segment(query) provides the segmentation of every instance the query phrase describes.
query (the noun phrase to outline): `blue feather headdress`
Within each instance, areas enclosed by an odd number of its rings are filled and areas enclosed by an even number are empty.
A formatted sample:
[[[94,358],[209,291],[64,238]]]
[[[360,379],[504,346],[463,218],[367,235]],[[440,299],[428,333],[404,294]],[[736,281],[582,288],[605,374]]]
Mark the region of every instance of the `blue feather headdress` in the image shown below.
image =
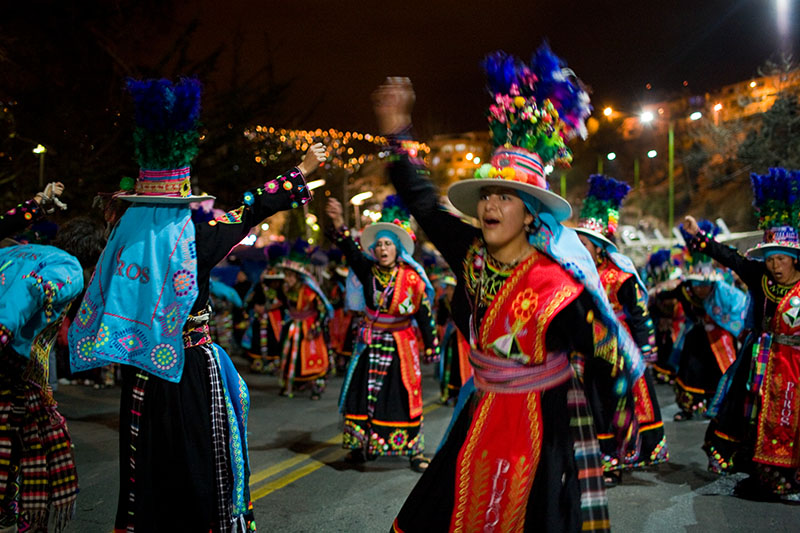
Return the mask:
[[[200,106],[202,87],[198,79],[184,78],[175,84],[165,79],[140,80],[130,79],[126,80],[126,87],[133,100],[135,120],[134,141],[136,155],[140,168],[140,174],[135,183],[135,194],[120,196],[130,201],[175,202],[197,201],[201,198],[191,196],[190,164],[198,152]],[[134,184],[126,183],[122,187],[129,191]]]
[[[797,229],[800,224],[800,171],[781,168],[770,168],[768,175],[751,174],[751,181],[753,192],[753,205],[759,218],[758,227],[764,231],[763,242],[747,252],[752,257],[762,257],[771,250],[776,253],[785,253],[796,256],[800,254],[800,240]]]

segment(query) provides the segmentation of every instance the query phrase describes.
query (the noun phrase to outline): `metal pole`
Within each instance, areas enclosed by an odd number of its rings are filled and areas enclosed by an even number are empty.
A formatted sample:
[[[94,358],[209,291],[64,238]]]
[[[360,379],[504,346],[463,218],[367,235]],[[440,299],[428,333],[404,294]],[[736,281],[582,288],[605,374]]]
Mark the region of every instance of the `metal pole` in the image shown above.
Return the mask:
[[[668,208],[668,230],[670,236],[671,234],[674,223],[674,123],[670,120],[669,124],[668,139],[668,185],[669,189]]]
[[[560,177],[560,189],[562,198],[566,198],[566,172],[561,172]]]
[[[638,189],[639,183],[640,166],[639,159],[637,156],[634,160],[634,189]]]
[[[360,218],[361,220],[359,205],[355,204],[354,203],[355,219],[355,225],[356,229],[360,234],[361,228],[361,223]]]
[[[44,186],[44,163],[45,153],[43,152],[39,154],[39,187],[41,190]]]
[[[603,172],[603,163],[602,156],[598,154],[597,159],[597,174],[602,174]]]

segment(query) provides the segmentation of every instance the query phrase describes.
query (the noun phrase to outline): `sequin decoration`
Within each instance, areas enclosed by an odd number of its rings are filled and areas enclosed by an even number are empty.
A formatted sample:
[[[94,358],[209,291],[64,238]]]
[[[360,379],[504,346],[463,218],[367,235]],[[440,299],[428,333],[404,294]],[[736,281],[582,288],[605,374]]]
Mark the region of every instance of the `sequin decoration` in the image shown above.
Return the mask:
[[[177,296],[184,296],[195,287],[195,276],[192,272],[182,269],[175,272],[173,276],[173,286]]]
[[[155,346],[150,354],[151,361],[156,367],[162,370],[168,370],[175,366],[178,360],[177,356],[177,352],[173,347],[168,344],[163,343]]]

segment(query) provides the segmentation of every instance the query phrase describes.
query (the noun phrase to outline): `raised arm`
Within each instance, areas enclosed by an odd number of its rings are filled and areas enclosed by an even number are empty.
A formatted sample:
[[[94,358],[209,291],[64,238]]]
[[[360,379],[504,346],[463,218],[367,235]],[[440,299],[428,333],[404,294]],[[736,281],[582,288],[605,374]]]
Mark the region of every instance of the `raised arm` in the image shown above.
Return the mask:
[[[423,161],[419,158],[411,139],[411,112],[415,98],[413,88],[408,78],[389,78],[373,94],[373,104],[380,131],[388,138],[391,152],[389,170],[389,176],[395,188],[425,233],[442,254],[458,278],[462,276],[462,262],[467,250],[478,234],[478,230],[445,210],[438,202],[438,192],[431,181]]]
[[[684,222],[684,229],[692,238],[686,243],[691,252],[700,252],[705,254],[717,261],[724,266],[732,270],[751,288],[758,288],[765,272],[765,264],[761,261],[747,258],[731,247],[716,242],[701,231],[695,219],[691,216],[686,216]]]
[[[241,205],[214,220],[197,225],[196,239],[198,250],[198,259],[208,264],[215,265],[225,257],[249,232],[252,227],[277,212],[295,208],[310,201],[311,195],[306,185],[306,179],[325,159],[324,145],[318,143],[310,147],[301,164],[276,178],[267,182],[261,187],[246,191],[243,195]]]
[[[325,210],[327,215],[331,220],[333,228],[330,234],[331,238],[342,251],[347,259],[349,265],[362,283],[368,280],[369,275],[374,262],[366,255],[352,237],[349,229],[345,226],[342,207],[340,201],[329,197]]]

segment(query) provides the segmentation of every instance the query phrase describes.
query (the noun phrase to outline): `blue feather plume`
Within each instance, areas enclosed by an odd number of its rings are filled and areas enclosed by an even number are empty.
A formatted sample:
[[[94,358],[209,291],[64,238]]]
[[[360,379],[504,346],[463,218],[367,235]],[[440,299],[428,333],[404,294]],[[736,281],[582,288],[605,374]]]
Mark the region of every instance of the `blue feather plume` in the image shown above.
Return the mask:
[[[604,175],[598,174],[590,175],[589,181],[590,185],[588,196],[592,196],[600,200],[605,200],[610,201],[613,206],[619,208],[623,200],[632,188],[626,183]]]

